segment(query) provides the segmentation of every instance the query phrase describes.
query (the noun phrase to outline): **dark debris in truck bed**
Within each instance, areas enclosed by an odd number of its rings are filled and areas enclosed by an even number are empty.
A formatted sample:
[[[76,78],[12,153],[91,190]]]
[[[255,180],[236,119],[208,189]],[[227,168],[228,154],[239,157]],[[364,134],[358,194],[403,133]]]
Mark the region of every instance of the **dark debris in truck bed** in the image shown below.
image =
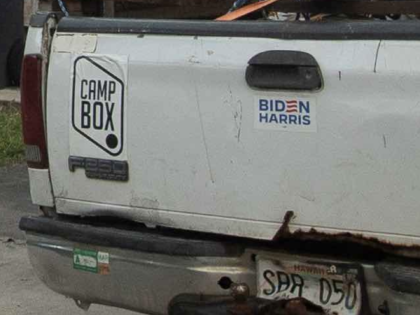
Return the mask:
[[[231,11],[240,10],[246,11],[246,14],[240,15],[239,19],[267,19],[274,13],[293,13],[304,15],[308,19],[320,21],[319,13],[323,15],[321,19],[329,15],[343,15],[347,18],[362,18],[387,19],[413,18],[420,16],[420,0],[297,0],[179,0],[83,0],[46,0],[50,2],[52,9],[58,10],[66,8],[70,15],[98,16],[133,18],[184,19],[215,19]],[[257,2],[264,5],[257,9],[252,7]],[[58,5],[61,1],[62,6]]]

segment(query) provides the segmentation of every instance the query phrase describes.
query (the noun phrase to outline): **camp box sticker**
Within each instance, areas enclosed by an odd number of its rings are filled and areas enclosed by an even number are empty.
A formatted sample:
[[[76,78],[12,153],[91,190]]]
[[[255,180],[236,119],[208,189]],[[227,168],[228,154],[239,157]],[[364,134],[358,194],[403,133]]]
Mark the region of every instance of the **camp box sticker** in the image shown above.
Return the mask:
[[[127,56],[101,55],[86,54],[73,57],[71,101],[70,114],[71,118],[70,131],[70,155],[87,157],[124,160],[126,158],[125,147],[126,95],[127,69]]]
[[[77,248],[74,248],[73,253],[73,265],[74,269],[105,275],[109,274],[110,272],[109,253],[97,251],[89,250],[85,250]]]
[[[316,107],[315,99],[290,97],[280,97],[276,98],[272,97],[255,97],[254,112],[254,126],[256,129],[271,130],[278,130],[294,132],[317,132]]]

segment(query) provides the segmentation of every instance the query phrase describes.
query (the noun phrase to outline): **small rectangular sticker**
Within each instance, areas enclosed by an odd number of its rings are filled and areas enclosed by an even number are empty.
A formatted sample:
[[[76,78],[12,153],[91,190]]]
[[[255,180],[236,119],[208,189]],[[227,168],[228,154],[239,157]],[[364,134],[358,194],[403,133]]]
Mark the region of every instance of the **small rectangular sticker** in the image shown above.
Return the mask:
[[[256,129],[267,130],[277,130],[295,132],[317,132],[316,107],[316,103],[314,99],[305,98],[281,97],[265,97],[259,96],[255,98],[255,109],[254,126]]]
[[[109,258],[109,253],[97,251],[74,248],[73,253],[73,265],[74,269],[105,275],[110,273]]]

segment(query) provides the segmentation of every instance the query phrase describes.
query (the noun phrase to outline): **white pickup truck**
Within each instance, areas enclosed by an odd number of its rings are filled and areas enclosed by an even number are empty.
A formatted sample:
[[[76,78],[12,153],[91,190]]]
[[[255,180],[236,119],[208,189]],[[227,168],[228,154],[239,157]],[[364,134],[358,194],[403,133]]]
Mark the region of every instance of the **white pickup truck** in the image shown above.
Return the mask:
[[[26,43],[22,83],[22,112],[32,199],[45,214],[21,219],[20,228],[26,232],[29,256],[36,273],[51,289],[76,300],[79,306],[86,309],[92,302],[153,314],[258,314],[419,315],[420,300],[420,21],[343,21],[307,22],[146,20],[57,17],[52,13],[33,16]]]

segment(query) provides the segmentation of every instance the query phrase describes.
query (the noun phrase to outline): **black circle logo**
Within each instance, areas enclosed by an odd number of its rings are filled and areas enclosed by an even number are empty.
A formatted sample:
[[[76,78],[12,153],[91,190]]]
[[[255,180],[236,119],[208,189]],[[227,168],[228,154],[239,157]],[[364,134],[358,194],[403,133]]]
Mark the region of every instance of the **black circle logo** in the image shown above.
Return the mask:
[[[118,145],[118,138],[113,134],[109,134],[106,138],[106,142],[107,146],[111,149],[115,149]]]

